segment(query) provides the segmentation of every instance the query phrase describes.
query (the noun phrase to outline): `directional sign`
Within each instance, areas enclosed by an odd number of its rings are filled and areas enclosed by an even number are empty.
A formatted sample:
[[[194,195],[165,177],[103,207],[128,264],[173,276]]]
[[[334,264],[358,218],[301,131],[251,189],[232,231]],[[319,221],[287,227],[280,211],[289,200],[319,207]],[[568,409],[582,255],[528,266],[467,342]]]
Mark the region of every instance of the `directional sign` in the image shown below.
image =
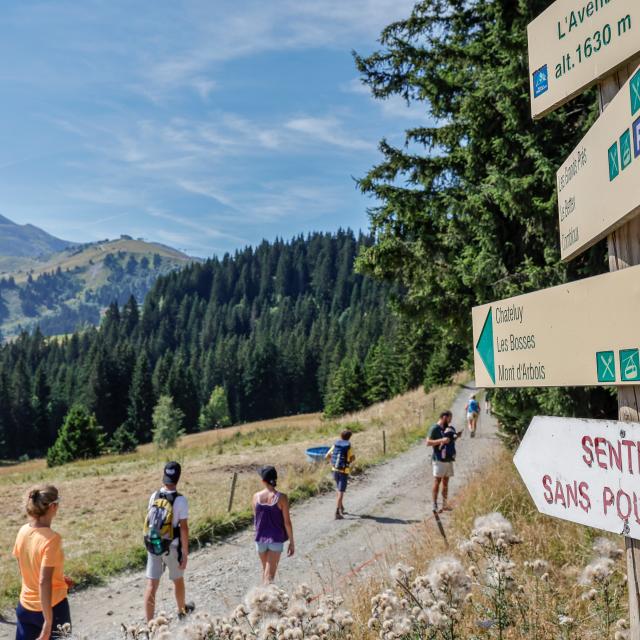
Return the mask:
[[[638,68],[558,171],[557,176],[561,255],[565,261],[575,257],[640,212],[640,68]]]
[[[640,52],[640,2],[636,0],[558,0],[528,26],[529,58],[532,114],[535,119],[541,118],[578,95],[596,82],[625,64]]]
[[[473,308],[473,326],[476,382],[481,387],[602,386],[636,384],[640,383],[640,265],[630,268]]]
[[[547,417],[535,417],[513,459],[538,509],[542,513],[607,531],[640,539],[640,487],[638,480],[640,473],[640,424],[598,420],[587,420]]]

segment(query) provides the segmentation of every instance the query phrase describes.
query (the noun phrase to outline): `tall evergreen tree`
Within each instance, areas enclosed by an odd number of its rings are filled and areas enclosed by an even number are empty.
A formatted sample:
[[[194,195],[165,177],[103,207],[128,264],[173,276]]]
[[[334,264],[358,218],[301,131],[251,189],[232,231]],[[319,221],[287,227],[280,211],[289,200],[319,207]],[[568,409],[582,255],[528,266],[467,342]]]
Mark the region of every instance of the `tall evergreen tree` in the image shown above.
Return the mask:
[[[34,434],[40,451],[46,451],[56,438],[50,427],[51,423],[51,390],[47,380],[46,374],[43,366],[40,366],[36,371],[33,383],[32,403]]]
[[[16,454],[15,441],[15,428],[13,423],[13,419],[11,405],[11,397],[9,383],[6,374],[0,370],[0,459],[8,459]]]
[[[150,442],[153,425],[153,412],[156,402],[149,362],[146,352],[142,352],[139,356],[136,363],[129,392],[129,403],[127,411],[127,431],[139,442]]]
[[[83,405],[74,405],[67,415],[56,441],[47,454],[47,463],[49,467],[59,466],[80,459],[84,459],[97,457],[104,451],[105,441],[103,429],[99,426],[95,417]]]
[[[416,5],[410,16],[387,27],[381,35],[381,49],[369,56],[355,56],[362,80],[378,99],[399,97],[423,111],[425,117],[405,132],[405,146],[395,146],[385,139],[380,144],[382,159],[359,183],[362,190],[380,203],[371,213],[371,230],[377,242],[363,251],[359,264],[361,271],[398,285],[407,291],[398,304],[413,324],[428,328],[432,364],[426,373],[427,385],[442,380],[469,361],[472,351],[470,307],[606,270],[602,243],[566,266],[559,259],[555,172],[589,127],[595,118],[595,99],[591,91],[545,118],[544,126],[533,123],[530,114],[526,26],[550,5],[550,0],[515,2],[508,0],[423,0]],[[501,398],[509,396],[510,411],[503,416],[508,427],[515,413],[525,419],[544,406],[564,413],[576,410],[574,399],[586,392],[566,390],[560,393],[541,390],[534,392],[500,392],[494,396],[494,408],[500,413]],[[596,390],[585,394],[592,399],[583,405],[611,406],[604,394]]]
[[[366,404],[366,384],[363,370],[357,359],[352,357],[344,359],[330,381],[326,399],[324,412],[327,417],[335,417],[361,410]]]

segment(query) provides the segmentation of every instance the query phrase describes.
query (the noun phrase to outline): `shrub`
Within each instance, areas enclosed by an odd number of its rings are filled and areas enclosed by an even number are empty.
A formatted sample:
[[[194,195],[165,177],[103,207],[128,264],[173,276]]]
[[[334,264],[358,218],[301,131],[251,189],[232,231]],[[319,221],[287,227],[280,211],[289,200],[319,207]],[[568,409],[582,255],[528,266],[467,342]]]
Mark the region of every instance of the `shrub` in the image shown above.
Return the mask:
[[[213,429],[222,428],[230,426],[232,422],[229,416],[230,413],[225,392],[223,386],[216,386],[212,392],[209,400],[201,412],[199,419],[199,426],[201,431],[205,431]]]
[[[165,395],[161,396],[153,412],[153,441],[158,449],[166,449],[174,447],[184,432],[181,427],[184,416],[183,412],[173,405],[173,399],[169,396]]]

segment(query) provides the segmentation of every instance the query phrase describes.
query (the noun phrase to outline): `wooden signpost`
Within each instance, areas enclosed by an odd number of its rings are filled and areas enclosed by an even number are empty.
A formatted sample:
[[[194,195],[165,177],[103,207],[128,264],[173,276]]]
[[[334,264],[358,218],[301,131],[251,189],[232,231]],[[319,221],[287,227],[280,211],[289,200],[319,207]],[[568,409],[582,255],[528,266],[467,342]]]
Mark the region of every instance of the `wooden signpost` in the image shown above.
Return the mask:
[[[541,512],[625,535],[629,592],[630,640],[640,640],[640,490],[629,476],[640,474],[640,189],[640,19],[640,0],[557,0],[528,26],[531,103],[533,119],[541,118],[599,82],[600,119],[560,169],[557,175],[562,258],[568,261],[608,234],[610,274],[474,308],[473,312],[474,354],[477,385],[487,387],[525,387],[591,385],[618,385],[619,421],[574,421],[557,418],[535,418],[514,460]]]
[[[637,479],[640,474],[640,423],[548,417],[535,417],[529,427],[514,457],[514,462],[534,502],[541,513],[640,540],[640,486]]]
[[[531,108],[534,119],[538,119],[558,108],[631,60],[640,51],[640,3],[636,0],[558,0],[528,26]]]

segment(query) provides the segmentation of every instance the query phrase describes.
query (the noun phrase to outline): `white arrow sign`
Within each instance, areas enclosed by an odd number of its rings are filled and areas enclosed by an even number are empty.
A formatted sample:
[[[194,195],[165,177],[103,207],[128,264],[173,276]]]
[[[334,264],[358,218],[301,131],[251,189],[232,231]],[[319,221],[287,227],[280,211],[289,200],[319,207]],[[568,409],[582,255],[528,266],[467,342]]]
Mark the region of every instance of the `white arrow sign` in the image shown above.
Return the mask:
[[[540,512],[552,516],[637,539],[640,539],[640,424],[601,420],[589,420],[549,417],[535,417],[515,455],[514,462]]]

